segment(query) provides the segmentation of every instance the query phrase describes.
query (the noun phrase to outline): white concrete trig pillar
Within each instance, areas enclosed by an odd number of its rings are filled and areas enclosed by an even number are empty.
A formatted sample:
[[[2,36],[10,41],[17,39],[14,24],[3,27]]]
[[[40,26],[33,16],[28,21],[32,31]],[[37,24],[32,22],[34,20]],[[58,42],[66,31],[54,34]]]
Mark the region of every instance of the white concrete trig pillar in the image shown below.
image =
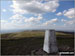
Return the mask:
[[[58,49],[56,41],[56,37],[55,30],[46,30],[45,33],[44,43],[43,50],[48,53],[57,53],[58,51]]]

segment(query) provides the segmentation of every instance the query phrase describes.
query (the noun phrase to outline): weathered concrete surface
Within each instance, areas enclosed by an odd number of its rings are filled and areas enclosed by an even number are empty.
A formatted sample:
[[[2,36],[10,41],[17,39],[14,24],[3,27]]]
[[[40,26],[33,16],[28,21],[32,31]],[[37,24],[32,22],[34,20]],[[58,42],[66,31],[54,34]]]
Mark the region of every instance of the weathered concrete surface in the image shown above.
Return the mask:
[[[56,37],[55,30],[46,30],[45,33],[44,43],[43,50],[48,53],[57,53],[58,51],[58,49],[56,41]]]

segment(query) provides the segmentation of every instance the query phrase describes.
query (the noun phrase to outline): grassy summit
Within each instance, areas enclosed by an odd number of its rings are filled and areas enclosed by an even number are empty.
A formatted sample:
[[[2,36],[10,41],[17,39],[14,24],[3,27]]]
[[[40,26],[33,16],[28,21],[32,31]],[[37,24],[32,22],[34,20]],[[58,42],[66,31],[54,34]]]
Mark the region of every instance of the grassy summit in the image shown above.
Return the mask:
[[[14,55],[18,54],[16,55],[22,55],[27,54],[25,55],[30,54],[31,54],[32,51],[43,47],[44,37],[45,32],[43,31],[24,31],[26,32],[21,32],[6,34],[1,34],[1,51],[2,55],[10,55],[8,54],[12,55],[10,54]],[[73,51],[74,47],[74,38],[73,34],[62,32],[56,32],[57,42],[59,49],[59,51]]]

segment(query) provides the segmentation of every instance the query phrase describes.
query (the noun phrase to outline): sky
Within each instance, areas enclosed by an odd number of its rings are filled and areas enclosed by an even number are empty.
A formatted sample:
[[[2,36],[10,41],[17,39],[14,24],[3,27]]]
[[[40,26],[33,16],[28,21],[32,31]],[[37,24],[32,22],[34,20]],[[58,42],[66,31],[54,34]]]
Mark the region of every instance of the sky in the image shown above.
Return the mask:
[[[1,14],[0,12],[1,16],[1,20],[0,18],[1,26],[1,30],[10,30],[25,29],[23,30],[30,29],[51,29],[62,30],[66,30],[70,31],[69,30],[71,31],[72,30],[73,32],[74,28],[75,18],[74,14],[75,16],[74,9],[75,11],[74,4],[74,0],[59,0],[61,1],[57,0],[2,0],[0,1],[1,3]]]

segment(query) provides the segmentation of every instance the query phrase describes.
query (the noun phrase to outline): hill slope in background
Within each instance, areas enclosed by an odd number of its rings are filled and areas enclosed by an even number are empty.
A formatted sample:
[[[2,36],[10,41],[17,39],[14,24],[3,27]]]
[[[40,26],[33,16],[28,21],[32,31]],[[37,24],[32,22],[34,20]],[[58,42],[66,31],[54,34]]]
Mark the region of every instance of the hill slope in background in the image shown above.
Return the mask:
[[[10,38],[8,39],[13,38],[18,38],[22,37],[20,38],[31,37],[44,37],[45,32],[43,31],[26,31],[22,32],[10,33],[4,34],[0,34],[2,39],[5,38],[7,39]],[[74,37],[74,33],[72,32],[67,32],[57,31],[56,34],[57,37],[64,37],[62,38],[66,37],[69,38],[70,37]]]

